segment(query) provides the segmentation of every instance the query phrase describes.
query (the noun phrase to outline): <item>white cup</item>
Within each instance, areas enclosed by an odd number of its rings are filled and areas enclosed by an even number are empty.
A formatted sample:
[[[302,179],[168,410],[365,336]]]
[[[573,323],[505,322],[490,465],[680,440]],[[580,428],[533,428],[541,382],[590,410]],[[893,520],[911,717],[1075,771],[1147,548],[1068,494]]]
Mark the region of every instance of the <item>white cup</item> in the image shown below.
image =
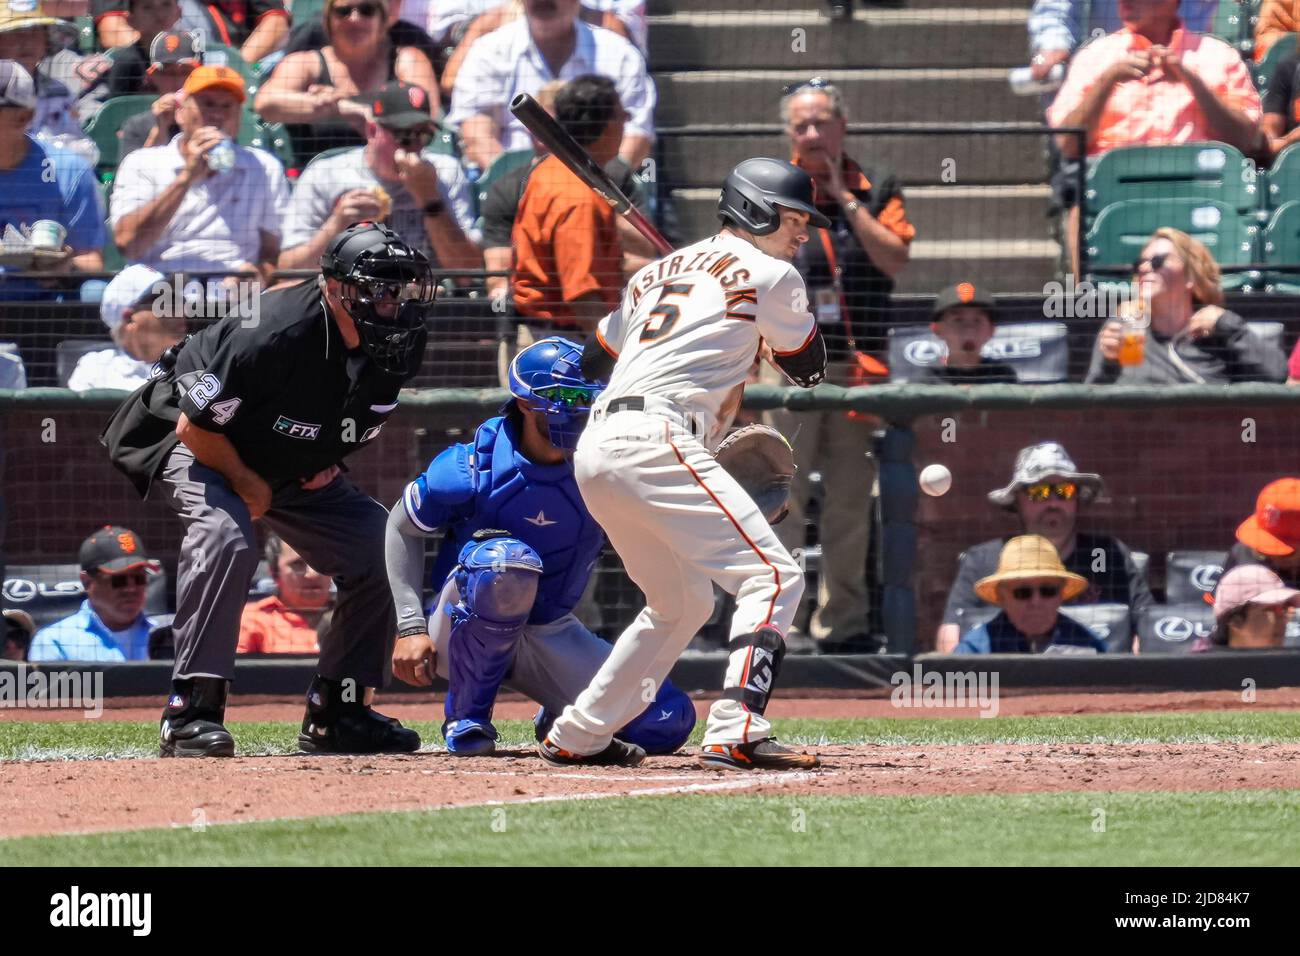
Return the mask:
[[[30,239],[32,246],[37,249],[54,250],[61,250],[68,231],[62,225],[55,221],[46,219],[37,221],[31,226]]]

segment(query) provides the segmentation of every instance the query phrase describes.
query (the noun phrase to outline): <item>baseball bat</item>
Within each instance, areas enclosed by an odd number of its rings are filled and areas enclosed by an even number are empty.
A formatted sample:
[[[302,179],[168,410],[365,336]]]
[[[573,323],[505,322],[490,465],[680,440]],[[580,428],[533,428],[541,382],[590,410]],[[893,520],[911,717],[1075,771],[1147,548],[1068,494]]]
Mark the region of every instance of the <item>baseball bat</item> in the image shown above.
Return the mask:
[[[600,166],[542,107],[530,94],[520,93],[510,102],[510,110],[532,134],[541,143],[569,169],[622,216],[663,255],[673,252],[673,247],[642,214]]]

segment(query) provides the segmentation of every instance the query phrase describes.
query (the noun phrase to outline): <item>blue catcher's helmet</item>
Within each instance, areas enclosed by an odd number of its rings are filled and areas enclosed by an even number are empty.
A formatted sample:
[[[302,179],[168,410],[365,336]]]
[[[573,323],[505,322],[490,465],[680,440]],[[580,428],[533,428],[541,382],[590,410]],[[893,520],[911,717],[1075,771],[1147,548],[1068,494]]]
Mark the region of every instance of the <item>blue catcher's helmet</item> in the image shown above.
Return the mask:
[[[584,378],[580,369],[582,346],[558,336],[552,336],[538,341],[519,352],[511,363],[509,371],[509,388],[513,395],[526,401],[532,411],[545,412],[550,440],[557,448],[569,451],[574,450],[592,404],[602,390],[601,386]]]

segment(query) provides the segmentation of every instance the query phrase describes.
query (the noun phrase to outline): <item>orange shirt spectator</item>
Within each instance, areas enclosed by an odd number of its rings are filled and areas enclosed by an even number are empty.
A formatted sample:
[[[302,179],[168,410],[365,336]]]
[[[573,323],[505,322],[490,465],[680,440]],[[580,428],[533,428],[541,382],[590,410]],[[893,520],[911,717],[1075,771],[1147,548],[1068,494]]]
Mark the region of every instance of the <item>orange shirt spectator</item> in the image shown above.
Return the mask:
[[[600,318],[617,307],[623,283],[623,252],[613,209],[552,155],[534,166],[520,202],[512,237],[515,250],[514,302],[519,314],[556,325],[593,329]],[[624,113],[613,83],[606,77],[587,75],[569,82],[555,97],[556,120],[602,166],[616,156],[623,133]]]
[[[1262,61],[1269,50],[1283,35],[1300,31],[1300,0],[1264,0],[1259,12],[1259,17],[1255,31],[1254,59],[1258,62]]]
[[[304,615],[286,606],[276,594],[245,606],[241,621],[237,653],[288,654],[314,654],[319,652],[317,629]]]
[[[1261,105],[1247,66],[1233,48],[1218,38],[1185,32],[1175,15],[1168,42],[1160,44],[1129,25],[1082,48],[1071,63],[1066,79],[1047,113],[1048,123],[1053,127],[1080,125],[1089,128],[1087,154],[1093,157],[1118,146],[1175,144],[1199,141],[1223,141],[1251,154],[1259,144]],[[1057,140],[1064,155],[1075,157],[1077,149],[1074,137],[1062,136]]]
[[[318,635],[322,619],[331,605],[330,578],[311,568],[301,556],[274,534],[267,536],[265,557],[278,590],[276,594],[246,606],[242,616],[236,653],[289,654],[314,654],[319,652]]]

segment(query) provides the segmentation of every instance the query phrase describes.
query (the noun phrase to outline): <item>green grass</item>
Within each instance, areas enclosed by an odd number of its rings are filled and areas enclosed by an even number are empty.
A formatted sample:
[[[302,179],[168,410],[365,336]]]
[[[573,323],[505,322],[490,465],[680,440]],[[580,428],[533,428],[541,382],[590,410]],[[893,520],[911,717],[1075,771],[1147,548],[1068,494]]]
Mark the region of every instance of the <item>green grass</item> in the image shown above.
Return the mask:
[[[1117,743],[1300,742],[1300,712],[1221,711],[1183,714],[1142,714],[958,719],[777,720],[776,732],[783,740],[804,745],[868,743],[929,745],[980,742],[1025,743]],[[0,722],[0,760],[69,759],[154,756],[157,751],[157,729],[155,723],[100,721]],[[241,755],[290,753],[296,749],[297,725],[286,722],[232,722]],[[503,747],[532,746],[532,724],[526,721],[500,721]],[[417,721],[414,725],[427,745],[442,745],[437,723]],[[695,730],[694,741],[699,742],[703,726]]]
[[[172,865],[179,859],[190,865],[681,865],[1069,865],[1073,866],[1190,865],[1250,866],[1292,864],[1300,857],[1300,791],[1244,791],[1203,793],[1080,793],[951,797],[677,796],[374,814],[209,827],[200,833],[186,828],[65,837],[27,838],[2,842],[6,865]],[[1099,810],[1104,811],[1105,832],[1096,832]]]

